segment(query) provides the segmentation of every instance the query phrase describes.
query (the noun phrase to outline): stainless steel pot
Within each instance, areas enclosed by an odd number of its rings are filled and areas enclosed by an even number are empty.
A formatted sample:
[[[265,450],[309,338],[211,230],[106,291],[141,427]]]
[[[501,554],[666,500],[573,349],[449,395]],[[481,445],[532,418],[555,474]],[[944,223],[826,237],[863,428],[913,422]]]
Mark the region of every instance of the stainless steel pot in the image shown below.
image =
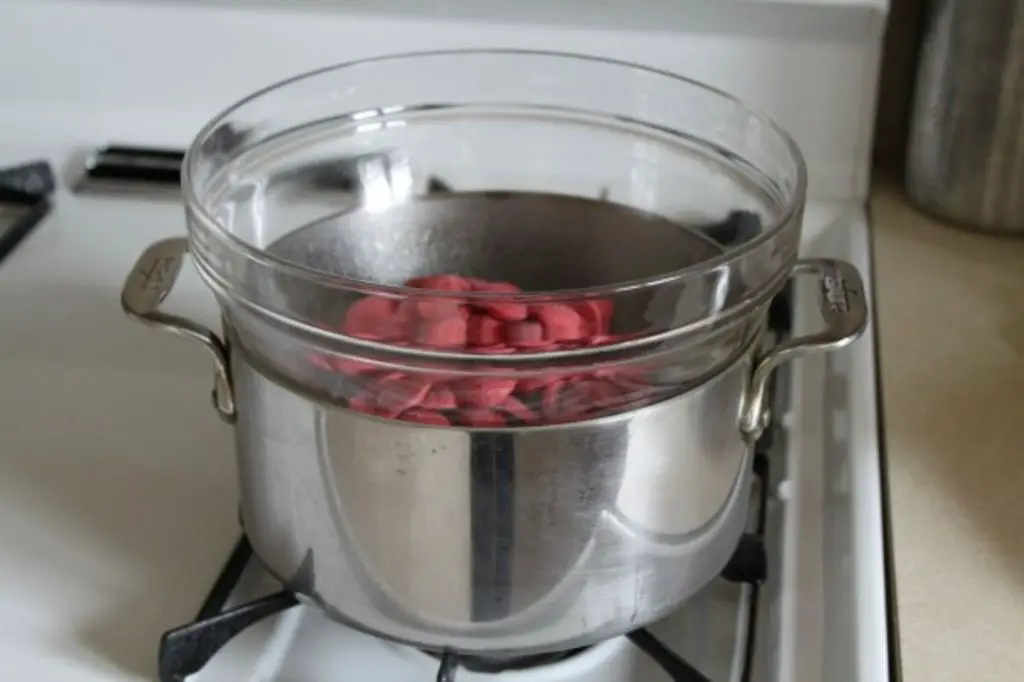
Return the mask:
[[[339,619],[376,634],[426,648],[492,656],[522,655],[582,646],[643,626],[672,610],[721,572],[742,533],[749,498],[751,444],[763,428],[765,385],[775,366],[801,354],[843,347],[858,337],[866,326],[866,304],[860,277],[850,264],[832,260],[798,260],[794,273],[819,278],[824,332],[782,342],[762,355],[758,338],[751,341],[721,370],[686,392],[645,408],[595,420],[552,426],[497,429],[438,428],[370,417],[330,403],[279,374],[248,349],[247,340],[225,317],[224,342],[209,329],[159,310],[179,272],[189,243],[183,238],[158,242],[144,252],[125,283],[121,305],[137,321],[198,340],[215,360],[214,404],[222,418],[235,426],[243,525],[257,555],[286,585]],[[753,313],[763,327],[765,306]]]
[[[922,209],[940,218],[975,230],[1013,235],[1024,235],[1024,204],[1021,197],[1024,172],[1024,110],[1020,105],[1024,83],[1024,2],[979,2],[968,0],[930,0],[924,3],[919,64],[916,78],[906,163],[906,184],[909,197]]]

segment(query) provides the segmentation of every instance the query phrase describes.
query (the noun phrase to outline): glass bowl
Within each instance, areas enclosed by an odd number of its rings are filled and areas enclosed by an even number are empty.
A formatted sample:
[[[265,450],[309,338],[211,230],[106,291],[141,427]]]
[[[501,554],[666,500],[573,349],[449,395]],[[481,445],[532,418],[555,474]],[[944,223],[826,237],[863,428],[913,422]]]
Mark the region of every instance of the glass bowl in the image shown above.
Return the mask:
[[[201,275],[219,297],[231,346],[274,378],[303,393],[375,416],[443,426],[520,427],[596,418],[670,397],[713,376],[745,351],[763,328],[766,305],[784,284],[796,259],[806,180],[803,160],[792,139],[772,122],[726,94],[670,73],[596,57],[523,51],[479,50],[406,54],[339,65],[293,78],[256,93],[219,115],[200,132],[186,155],[183,179],[191,249]]]

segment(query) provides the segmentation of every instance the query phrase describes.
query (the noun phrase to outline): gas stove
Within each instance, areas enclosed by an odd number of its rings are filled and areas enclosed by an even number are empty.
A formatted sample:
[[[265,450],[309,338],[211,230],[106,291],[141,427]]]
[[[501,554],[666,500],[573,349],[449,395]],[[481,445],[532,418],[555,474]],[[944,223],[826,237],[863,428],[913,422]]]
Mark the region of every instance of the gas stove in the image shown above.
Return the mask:
[[[846,259],[860,269],[870,296],[872,267],[866,200],[875,81],[887,6],[884,0],[788,0],[654,3],[642,14],[626,3],[603,3],[600,12],[575,3],[407,2],[388,0],[355,9],[342,2],[219,1],[15,0],[6,4],[0,28],[0,53],[13,68],[0,71],[0,167],[46,158],[60,176],[50,211],[0,264],[0,434],[0,604],[0,671],[26,679],[88,681],[315,682],[376,676],[383,682],[501,680],[508,682],[878,682],[898,678],[897,635],[892,614],[873,324],[863,339],[840,352],[795,361],[776,374],[771,427],[757,444],[754,498],[747,533],[722,577],[660,623],[585,649],[517,662],[468,659],[387,642],[327,619],[315,607],[303,604],[260,568],[235,522],[231,434],[209,414],[205,398],[211,375],[195,349],[125,322],[116,302],[124,276],[147,243],[185,231],[182,209],[172,187],[180,152],[203,123],[226,104],[277,79],[324,65],[389,52],[488,46],[575,51],[634,61],[685,74],[738,95],[792,131],[807,159],[810,181],[800,255]],[[818,323],[817,292],[799,280],[775,304],[771,322],[777,335],[806,333]],[[176,306],[198,321],[215,326],[219,311],[195,276],[175,290]],[[154,148],[141,182],[116,151],[125,144]],[[147,190],[108,193],[110,184]]]

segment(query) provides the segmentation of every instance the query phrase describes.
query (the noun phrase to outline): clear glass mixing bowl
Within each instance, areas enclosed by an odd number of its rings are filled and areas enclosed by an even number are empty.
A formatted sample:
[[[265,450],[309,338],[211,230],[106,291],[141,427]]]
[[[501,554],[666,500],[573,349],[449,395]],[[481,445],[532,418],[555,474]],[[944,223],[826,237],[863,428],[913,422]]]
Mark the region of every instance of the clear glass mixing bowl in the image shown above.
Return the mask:
[[[299,391],[382,417],[468,426],[520,426],[599,417],[673,395],[714,374],[748,348],[762,327],[766,305],[787,279],[796,258],[805,188],[804,161],[789,135],[727,94],[678,76],[631,64],[577,55],[518,51],[453,51],[401,55],[345,64],[302,75],[260,91],[222,113],[202,130],[187,153],[183,176],[191,248],[201,274],[220,299],[231,345],[267,373]],[[369,296],[391,311],[435,305],[458,308],[466,321],[500,303],[535,312],[555,304],[572,309],[615,311],[599,332],[557,345],[500,343],[501,348],[432,343],[406,320],[399,334],[361,333],[343,321],[353,305]],[[482,290],[427,291],[404,285],[411,278],[447,273],[517,284],[521,292]],[[513,383],[528,412],[480,396]],[[519,321],[498,322],[503,340],[520,334]]]

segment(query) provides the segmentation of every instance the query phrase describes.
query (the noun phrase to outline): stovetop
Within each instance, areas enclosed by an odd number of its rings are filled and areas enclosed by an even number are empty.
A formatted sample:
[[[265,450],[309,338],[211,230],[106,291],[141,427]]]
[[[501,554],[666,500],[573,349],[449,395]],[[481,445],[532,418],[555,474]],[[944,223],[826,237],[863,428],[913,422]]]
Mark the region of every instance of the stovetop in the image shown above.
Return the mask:
[[[735,94],[791,131],[806,157],[809,181],[800,255],[848,259],[861,271],[871,296],[870,228],[865,203],[869,184],[871,121],[888,2],[884,0],[785,2],[667,2],[637,13],[630,3],[588,3],[392,2],[125,2],[110,0],[9,0],[0,26],[2,69],[0,167],[45,157],[60,177],[48,214],[46,204],[15,202],[14,221],[0,214],[0,250],[27,234],[0,263],[0,374],[5,408],[0,413],[0,678],[81,682],[152,682],[160,633],[193,620],[239,532],[232,435],[208,409],[210,366],[199,348],[127,321],[117,303],[124,277],[146,245],[185,230],[180,202],[73,194],[63,171],[82,169],[72,155],[110,141],[181,148],[215,110],[270,82],[331,63],[395,52],[492,46],[579,52],[632,61],[683,74]],[[844,351],[796,361],[784,369],[777,387],[788,403],[776,416],[764,490],[766,579],[760,586],[719,580],[650,632],[715,682],[883,682],[898,679],[887,554],[874,340],[871,331]],[[395,680],[437,679],[440,662],[432,656],[372,639],[326,620],[313,608],[296,605],[238,632],[193,678],[202,682],[345,681],[373,676]],[[665,682],[670,679],[634,642],[622,637],[545,668],[500,674],[568,682],[582,676],[625,682]],[[233,569],[213,591],[202,619],[282,589],[238,552]],[[220,314],[214,299],[190,268],[167,303],[198,322],[216,326]],[[809,332],[818,319],[815,290],[797,285],[793,297],[793,333]],[[95,179],[108,181],[120,168],[106,164]],[[455,667],[455,680],[489,676]],[[169,174],[154,158],[153,179]],[[600,96],[600,83],[580,84]]]
[[[197,387],[208,382],[208,367],[173,339],[163,343],[126,322],[109,335],[105,326],[122,320],[116,305],[117,286],[143,245],[180,228],[180,206],[151,199],[76,195],[61,189],[54,198],[56,209],[0,269],[0,301],[11,325],[0,339],[6,383],[21,399],[2,419],[8,467],[50,467],[47,471],[90,472],[100,462],[119,471],[132,462],[158,467],[159,479],[183,478],[178,494],[189,495],[214,465],[220,470],[216,495],[194,497],[197,504],[166,518],[147,511],[157,504],[170,511],[181,499],[147,500],[136,507],[149,513],[123,525],[133,548],[148,547],[181,578],[172,594],[146,584],[144,605],[131,622],[153,625],[136,638],[148,652],[143,680],[152,674],[158,631],[182,620],[157,615],[171,604],[207,599],[194,624],[184,623],[163,637],[159,682],[308,682],[376,676],[383,682],[481,679],[496,676],[467,662],[388,643],[326,619],[316,608],[303,605],[260,569],[242,542],[214,586],[209,583],[212,564],[175,563],[183,545],[213,548],[212,536],[196,545],[197,522],[227,531],[232,520],[205,499],[232,497],[222,453],[200,457],[182,455],[198,443],[181,424],[196,424],[205,442],[229,450],[229,435],[210,419]],[[696,682],[876,682],[890,678],[890,644],[873,339],[870,334],[844,351],[795,361],[776,374],[773,426],[757,446],[757,474],[748,535],[726,574],[661,623],[542,666],[501,672],[499,676],[570,682],[584,677],[602,682]],[[46,561],[62,585],[83,589],[58,593],[33,578],[40,572],[20,535],[6,535],[13,558],[3,574],[33,597],[33,613],[65,614],[69,593],[80,610],[91,600],[114,598],[116,581],[136,579],[118,554],[103,553],[105,582],[98,586],[83,573],[96,544],[72,522],[54,519],[58,505],[41,506],[21,492],[16,474],[3,483],[5,518],[26,518],[26,505],[36,504],[33,518],[48,519],[47,533],[66,532],[57,559]],[[806,208],[801,255],[846,258],[859,268],[871,290],[868,223],[862,206],[852,202],[812,202]],[[807,334],[818,320],[815,289],[798,281],[773,316],[775,329]],[[217,309],[199,283],[192,282],[180,302],[202,322],[215,323]],[[15,666],[40,653],[0,640],[0,653]],[[112,222],[133,227],[117,241],[98,240]],[[43,398],[50,411],[76,415],[56,429],[41,409]],[[51,291],[46,308],[27,304],[24,292]],[[14,608],[0,624],[26,623],[25,613]],[[72,355],[66,331],[73,316],[77,319]],[[65,457],[72,441],[81,443],[75,457]],[[48,357],[71,358],[74,363],[45,361]]]

